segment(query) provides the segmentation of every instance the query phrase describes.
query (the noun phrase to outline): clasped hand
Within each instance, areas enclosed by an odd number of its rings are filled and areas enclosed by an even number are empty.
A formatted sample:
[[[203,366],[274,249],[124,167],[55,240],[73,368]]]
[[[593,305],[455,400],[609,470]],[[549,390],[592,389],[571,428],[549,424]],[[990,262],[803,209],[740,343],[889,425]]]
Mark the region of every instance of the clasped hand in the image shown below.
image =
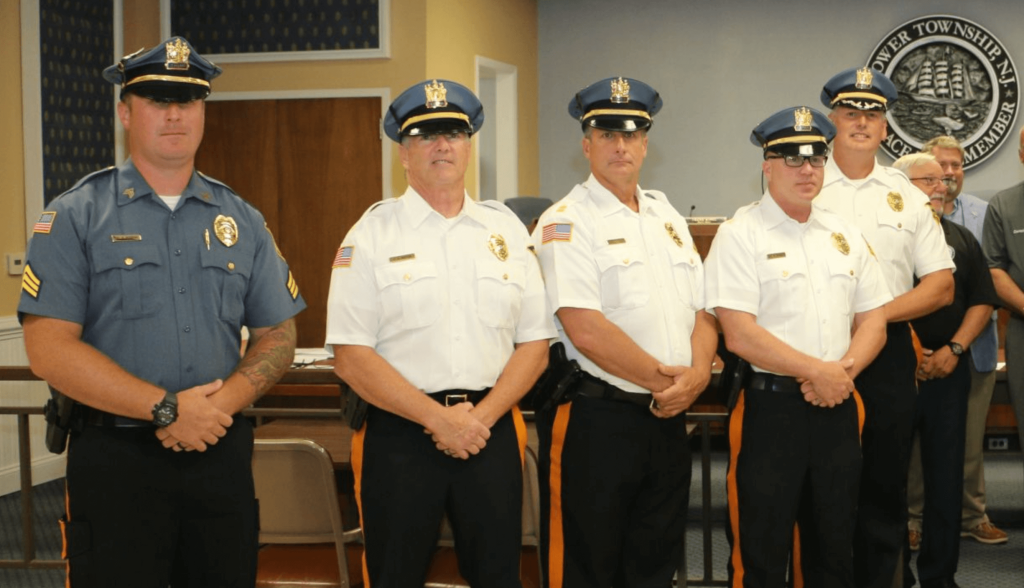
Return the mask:
[[[958,356],[954,355],[949,348],[944,346],[936,350],[923,349],[923,358],[918,368],[917,379],[922,380],[940,379],[949,376],[956,367],[959,360]]]
[[[821,362],[816,372],[810,378],[798,378],[805,401],[815,406],[832,408],[840,404],[849,397],[856,387],[850,373],[854,363],[853,357],[840,361]]]
[[[710,381],[710,370],[704,370],[683,366],[667,366],[659,363],[658,370],[660,374],[672,378],[672,384],[667,388],[661,391],[652,391],[653,403],[650,410],[656,416],[660,418],[671,418],[681,413],[690,407]]]
[[[156,435],[164,447],[172,449],[176,452],[193,450],[203,452],[210,446],[214,445],[227,433],[227,429],[233,422],[233,417],[220,409],[210,400],[210,396],[219,391],[223,385],[223,381],[218,379],[213,382],[188,389],[177,394],[178,418],[169,426],[157,429]]]
[[[473,413],[474,405],[468,401],[443,408],[444,419],[441,426],[434,430],[424,429],[424,433],[430,435],[437,449],[454,458],[467,459],[472,455],[478,454],[486,445],[491,433],[489,428]]]

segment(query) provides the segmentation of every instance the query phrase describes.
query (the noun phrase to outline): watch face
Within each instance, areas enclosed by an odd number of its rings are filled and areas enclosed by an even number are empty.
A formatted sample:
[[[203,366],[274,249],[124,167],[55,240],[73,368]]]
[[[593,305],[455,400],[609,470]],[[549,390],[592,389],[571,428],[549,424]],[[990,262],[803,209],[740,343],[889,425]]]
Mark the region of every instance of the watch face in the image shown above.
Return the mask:
[[[963,353],[963,349],[961,345],[952,341],[949,345],[953,354],[959,357]]]
[[[176,407],[163,403],[156,405],[153,412],[154,422],[157,426],[162,427],[170,425],[176,420],[177,414]]]

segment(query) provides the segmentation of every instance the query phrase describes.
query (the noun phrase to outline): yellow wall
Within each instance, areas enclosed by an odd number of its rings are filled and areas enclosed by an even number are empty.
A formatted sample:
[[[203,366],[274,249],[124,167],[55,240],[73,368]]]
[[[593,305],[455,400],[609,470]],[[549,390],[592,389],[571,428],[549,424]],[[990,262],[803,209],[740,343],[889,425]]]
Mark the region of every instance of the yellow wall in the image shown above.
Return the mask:
[[[472,87],[475,79],[475,57],[479,56],[516,66],[517,70],[518,114],[518,186],[520,195],[539,195],[538,120],[538,64],[537,9],[536,0],[515,0],[491,1],[469,0],[427,0],[427,13],[426,78],[445,77]]]
[[[3,0],[0,4],[0,80],[4,80],[5,91],[0,92],[0,136],[6,137],[0,141],[0,176],[3,180],[0,194],[0,262],[5,254],[24,251],[26,242],[24,196],[23,134],[21,84],[10,82],[21,79],[21,46],[19,1]],[[13,315],[16,310],[21,281],[20,276],[8,276],[5,267],[0,263],[0,316]]]
[[[537,114],[538,76],[536,0],[391,0],[390,16],[391,59],[223,64],[224,72],[214,83],[214,91],[278,91],[304,89],[390,88],[392,100],[408,87],[430,77],[446,77],[472,87],[475,79],[475,55],[517,66],[519,102],[519,194],[537,194],[539,190],[539,167],[537,143]],[[13,92],[0,93],[0,133],[9,138],[0,143],[0,177],[6,178],[0,198],[0,254],[25,250],[21,95]],[[159,31],[159,0],[124,0],[125,52],[151,46],[162,40]],[[20,80],[20,18],[17,0],[1,0],[0,11],[0,79]],[[0,316],[15,314],[21,280],[0,273]],[[392,194],[402,194],[406,185],[396,146],[388,140],[392,149]],[[475,172],[471,165],[467,188],[475,193]]]

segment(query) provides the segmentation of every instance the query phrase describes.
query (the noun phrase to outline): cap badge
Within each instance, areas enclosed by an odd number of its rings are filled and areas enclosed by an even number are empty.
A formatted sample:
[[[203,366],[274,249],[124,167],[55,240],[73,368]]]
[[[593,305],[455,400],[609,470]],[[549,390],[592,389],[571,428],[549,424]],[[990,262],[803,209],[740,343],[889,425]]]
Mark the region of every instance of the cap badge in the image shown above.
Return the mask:
[[[671,223],[665,223],[665,228],[668,234],[675,244],[679,247],[683,247],[683,243],[679,235],[674,227]]]
[[[630,98],[629,96],[630,88],[628,81],[621,77],[611,80],[611,102],[617,104],[624,104],[629,102]]]
[[[426,107],[431,109],[445,107],[449,104],[446,99],[446,95],[447,91],[443,84],[438,82],[436,79],[432,83],[424,86],[426,99]]]
[[[234,219],[229,216],[219,215],[213,220],[214,232],[219,241],[227,247],[231,247],[238,242],[238,228]]]
[[[840,233],[832,233],[831,237],[832,239],[833,245],[838,251],[844,255],[849,255],[850,251],[849,245],[844,235]]]
[[[897,192],[890,192],[887,196],[887,202],[891,209],[896,212],[901,212],[904,207],[902,196]]]
[[[500,235],[492,235],[488,238],[488,246],[491,252],[501,261],[506,261],[508,257],[508,249],[504,238]]]
[[[802,107],[795,110],[794,115],[795,122],[793,127],[796,132],[808,132],[812,130],[812,112],[806,107]]]
[[[190,48],[180,39],[176,39],[172,42],[165,43],[166,57],[165,67],[169,70],[187,70],[189,67],[189,62]]]
[[[866,67],[856,70],[856,80],[855,87],[858,89],[871,89],[873,82],[873,75],[870,67]]]

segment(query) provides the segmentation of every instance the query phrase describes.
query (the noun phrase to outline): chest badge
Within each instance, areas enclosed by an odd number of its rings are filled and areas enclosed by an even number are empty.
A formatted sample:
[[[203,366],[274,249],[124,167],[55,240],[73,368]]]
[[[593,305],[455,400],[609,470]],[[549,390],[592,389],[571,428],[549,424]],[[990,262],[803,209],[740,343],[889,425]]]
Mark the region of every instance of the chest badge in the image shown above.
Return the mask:
[[[234,219],[230,216],[218,215],[214,220],[213,226],[215,235],[219,241],[227,247],[231,247],[239,241],[238,227]]]
[[[844,255],[849,255],[850,251],[850,247],[844,235],[840,233],[832,233],[831,237],[832,239],[833,245],[838,251]]]
[[[891,209],[896,212],[902,212],[904,207],[903,199],[901,195],[897,192],[890,192],[887,196],[887,202]]]
[[[501,261],[506,261],[509,255],[507,245],[504,239],[501,235],[491,235],[488,240],[488,246],[491,252]]]
[[[671,223],[665,223],[665,228],[668,234],[675,244],[679,247],[683,247],[683,243],[679,235],[674,227]]]

